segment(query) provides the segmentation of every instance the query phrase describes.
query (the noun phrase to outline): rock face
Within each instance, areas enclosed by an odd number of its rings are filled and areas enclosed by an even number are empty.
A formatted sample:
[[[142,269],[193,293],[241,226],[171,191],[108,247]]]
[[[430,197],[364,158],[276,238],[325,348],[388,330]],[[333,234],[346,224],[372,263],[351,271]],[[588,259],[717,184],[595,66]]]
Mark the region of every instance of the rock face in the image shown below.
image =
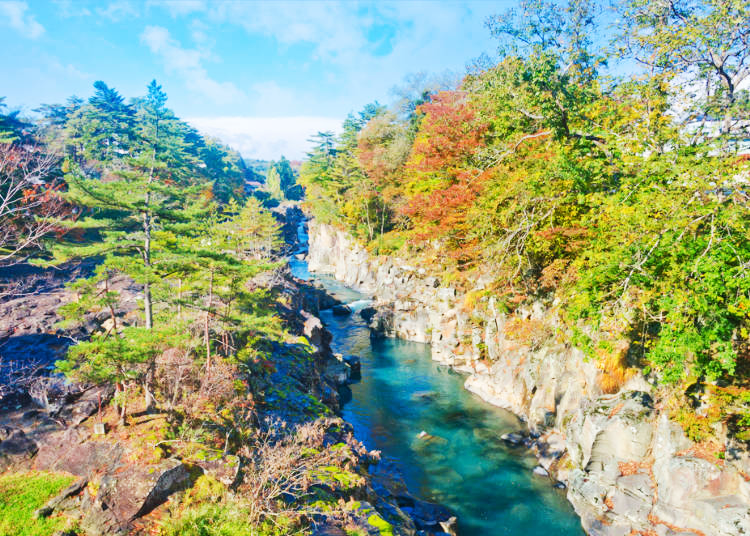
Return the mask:
[[[680,428],[652,405],[651,387],[640,375],[629,380],[616,395],[602,392],[599,368],[578,349],[551,342],[520,342],[507,335],[510,320],[496,308],[492,296],[484,308],[467,311],[465,296],[402,259],[372,257],[343,231],[312,221],[309,225],[308,270],[330,273],[348,285],[373,296],[376,304],[367,314],[372,329],[381,335],[432,344],[432,359],[469,373],[465,387],[489,402],[512,411],[528,423],[529,432],[537,439],[528,442],[540,459],[540,468],[567,486],[567,493],[589,535],[608,536],[637,534],[727,536],[750,534],[750,455],[742,449],[727,449],[726,460],[702,458]],[[522,319],[530,323],[555,322],[540,303],[519,312]],[[527,442],[519,435],[519,444]]]
[[[93,269],[93,265],[87,265],[85,270],[80,268],[64,271],[51,281],[30,286],[31,295],[0,301],[0,381],[0,398],[26,387],[21,378],[35,377],[54,367],[54,362],[62,357],[74,339],[85,339],[98,329],[107,329],[107,322],[111,322],[109,311],[105,310],[86,314],[80,326],[66,330],[61,329],[56,325],[62,319],[58,313],[58,308],[76,299],[72,292],[64,288],[63,284]],[[116,276],[110,282],[110,289],[119,292],[122,299],[115,312],[119,325],[131,322],[130,314],[136,310],[141,290],[133,281],[123,276]],[[3,278],[0,270],[0,283]]]

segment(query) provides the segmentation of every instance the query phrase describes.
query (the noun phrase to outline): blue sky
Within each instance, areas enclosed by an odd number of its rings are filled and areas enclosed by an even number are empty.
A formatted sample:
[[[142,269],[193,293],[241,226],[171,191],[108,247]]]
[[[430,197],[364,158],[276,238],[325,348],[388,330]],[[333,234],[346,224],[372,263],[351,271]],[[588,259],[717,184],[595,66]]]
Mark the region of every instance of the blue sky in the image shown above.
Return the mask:
[[[151,78],[162,84],[176,113],[204,131],[216,135],[249,157],[276,158],[282,153],[293,159],[304,156],[306,138],[317,131],[335,128],[347,114],[376,99],[385,104],[392,100],[389,90],[417,71],[462,73],[467,63],[482,53],[494,53],[495,45],[484,26],[486,18],[511,6],[511,1],[440,2],[424,1],[377,2],[273,2],[251,1],[211,2],[201,0],[84,2],[72,0],[52,2],[0,0],[0,45],[4,53],[1,93],[9,107],[29,111],[41,103],[62,102],[72,94],[88,98],[94,81],[101,79],[128,97],[141,95]]]

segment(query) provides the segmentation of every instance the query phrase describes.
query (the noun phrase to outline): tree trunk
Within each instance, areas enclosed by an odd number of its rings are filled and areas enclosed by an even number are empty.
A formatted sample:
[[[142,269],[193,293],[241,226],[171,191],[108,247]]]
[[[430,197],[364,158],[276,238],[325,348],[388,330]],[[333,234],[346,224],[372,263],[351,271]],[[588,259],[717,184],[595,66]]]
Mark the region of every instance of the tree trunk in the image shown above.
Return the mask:
[[[112,331],[117,337],[117,322],[115,313],[113,305],[108,301],[108,306],[113,324]],[[109,278],[108,274],[105,280],[105,297],[109,291],[109,284],[108,286]],[[110,333],[108,332],[107,336]]]
[[[208,303],[205,315],[204,334],[204,340],[207,354],[206,361],[206,367],[207,375],[210,376],[211,364],[211,357],[209,325],[211,307],[212,307],[213,278],[214,273],[212,266],[210,273]]]
[[[148,183],[145,199],[145,209],[143,213],[143,227],[145,236],[143,253],[144,263],[147,269],[147,278],[151,276],[150,272],[151,262],[151,240],[152,220],[150,210],[150,202],[151,196],[150,185],[153,181],[153,175],[154,167],[153,164],[149,172]],[[146,412],[152,411],[156,402],[151,391],[155,374],[155,359],[152,358],[149,362],[145,380],[144,389]],[[144,308],[146,329],[153,330],[153,312],[150,280],[148,279],[144,285]],[[156,150],[154,147],[153,153],[153,157],[155,161]]]
[[[126,391],[125,386],[123,382],[117,382],[115,385],[116,391],[122,394],[119,406],[119,424],[125,427],[126,423]]]

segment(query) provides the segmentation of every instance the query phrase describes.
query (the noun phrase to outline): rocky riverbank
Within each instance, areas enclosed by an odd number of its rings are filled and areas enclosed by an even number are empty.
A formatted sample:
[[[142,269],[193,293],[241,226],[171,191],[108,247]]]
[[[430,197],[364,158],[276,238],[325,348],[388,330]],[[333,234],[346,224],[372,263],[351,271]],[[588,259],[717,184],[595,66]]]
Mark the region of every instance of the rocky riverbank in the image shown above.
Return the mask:
[[[654,535],[663,536],[680,534],[730,536],[750,534],[750,460],[746,448],[724,435],[720,458],[688,439],[660,404],[654,387],[637,373],[625,379],[615,392],[605,392],[607,369],[585,357],[581,351],[541,332],[558,327],[550,307],[537,303],[510,318],[496,307],[490,295],[483,307],[472,307],[469,293],[460,293],[437,277],[403,259],[372,256],[344,232],[313,221],[309,226],[309,271],[329,272],[346,284],[373,296],[376,302],[369,322],[376,333],[431,344],[433,359],[468,373],[465,387],[491,403],[514,412],[527,423],[527,429],[506,440],[526,443],[540,458],[539,474],[550,474],[551,484],[567,487],[567,496],[580,516],[586,532],[597,536]],[[482,280],[474,290],[483,290]]]
[[[448,510],[412,496],[395,470],[379,462],[379,453],[369,452],[352,434],[352,427],[336,415],[339,408],[338,387],[350,381],[353,362],[331,353],[331,336],[318,318],[319,311],[339,303],[323,290],[284,271],[259,276],[253,284],[275,289],[279,296],[278,313],[290,334],[303,339],[276,344],[264,365],[267,374],[244,377],[230,371],[226,377],[229,395],[221,394],[222,368],[214,369],[213,397],[230,396],[227,402],[214,408],[227,422],[227,434],[222,446],[200,441],[201,427],[175,432],[175,413],[161,410],[147,412],[135,402],[131,404],[127,427],[118,422],[118,414],[110,404],[115,390],[110,386],[69,385],[39,369],[25,389],[6,397],[0,408],[0,475],[63,475],[73,482],[34,514],[40,518],[63,516],[70,520],[71,534],[127,534],[158,533],[161,519],[179,511],[183,504],[211,500],[201,495],[206,485],[224,487],[227,493],[245,496],[254,482],[264,487],[269,479],[300,478],[280,498],[284,501],[307,501],[299,510],[317,536],[342,536],[348,534],[424,536],[451,533],[456,522]],[[14,343],[14,356],[19,360],[24,350],[21,337],[46,333],[56,337],[84,337],[104,327],[107,315],[87,317],[85,325],[70,333],[57,331],[56,307],[72,299],[69,292],[57,286],[3,304],[6,313],[0,336]],[[39,362],[48,364],[61,355],[59,345],[37,344],[27,348]],[[116,313],[121,322],[136,308],[139,289],[125,280],[116,282],[117,288],[132,297],[132,306]],[[238,381],[252,383],[251,400],[231,400]],[[240,442],[229,448],[231,436],[248,437],[259,434],[266,437],[249,449]],[[287,232],[301,214],[292,208],[281,213]],[[157,368],[181,365],[168,350],[157,361]],[[199,391],[190,404],[212,404]],[[203,425],[216,426],[209,418]],[[184,382],[190,383],[187,367]]]

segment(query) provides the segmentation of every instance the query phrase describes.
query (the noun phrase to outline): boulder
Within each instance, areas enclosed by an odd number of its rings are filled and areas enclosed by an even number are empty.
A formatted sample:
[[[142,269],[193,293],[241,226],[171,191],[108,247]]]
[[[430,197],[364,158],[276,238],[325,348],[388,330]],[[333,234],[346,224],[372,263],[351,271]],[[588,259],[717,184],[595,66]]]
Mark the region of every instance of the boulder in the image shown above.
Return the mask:
[[[370,323],[373,317],[377,314],[378,310],[374,307],[365,307],[359,311],[359,314],[365,322]]]
[[[230,488],[237,483],[241,466],[241,460],[238,456],[232,455],[224,455],[217,459],[213,460],[200,460],[195,463],[202,469],[204,473],[211,476],[225,485]]]
[[[538,466],[535,466],[532,472],[534,474],[538,476],[545,477],[549,477],[549,473],[545,468],[540,465],[536,465]]]
[[[344,362],[337,359],[330,359],[323,372],[324,377],[337,386],[345,385],[350,380],[351,370]]]
[[[338,304],[331,307],[332,313],[336,316],[349,316],[352,312],[351,308],[347,305],[343,304]]]
[[[413,506],[405,506],[401,509],[414,520],[415,525],[418,529],[431,531],[443,531],[441,523],[445,523],[450,526],[449,520],[454,517],[451,511],[446,507],[424,501],[414,500]]]
[[[105,535],[127,532],[135,519],[145,515],[164,502],[172,493],[186,489],[191,483],[191,473],[188,466],[177,460],[167,459],[154,466],[132,466],[116,471],[109,472],[88,486],[89,493],[80,507],[84,514],[80,522],[81,528],[88,533]]]
[[[34,517],[37,518],[49,516],[69,498],[80,493],[84,488],[88,482],[88,478],[80,478],[64,489],[57,495],[51,499],[42,507],[34,512]]]
[[[4,470],[13,465],[31,459],[37,452],[39,448],[35,441],[31,439],[20,429],[16,429],[8,430],[7,428],[2,431],[5,438],[0,443],[0,471]]]
[[[501,439],[505,442],[515,446],[522,444],[524,440],[524,436],[519,433],[506,433],[501,436]]]
[[[349,367],[351,371],[351,375],[354,377],[359,377],[361,373],[361,359],[357,356],[352,355],[348,355],[343,357],[343,362]]]
[[[309,342],[314,346],[315,346],[318,352],[323,353],[328,350],[332,337],[330,333],[323,325],[320,319],[306,311],[300,311],[301,316],[305,319],[303,327],[303,333]]]

